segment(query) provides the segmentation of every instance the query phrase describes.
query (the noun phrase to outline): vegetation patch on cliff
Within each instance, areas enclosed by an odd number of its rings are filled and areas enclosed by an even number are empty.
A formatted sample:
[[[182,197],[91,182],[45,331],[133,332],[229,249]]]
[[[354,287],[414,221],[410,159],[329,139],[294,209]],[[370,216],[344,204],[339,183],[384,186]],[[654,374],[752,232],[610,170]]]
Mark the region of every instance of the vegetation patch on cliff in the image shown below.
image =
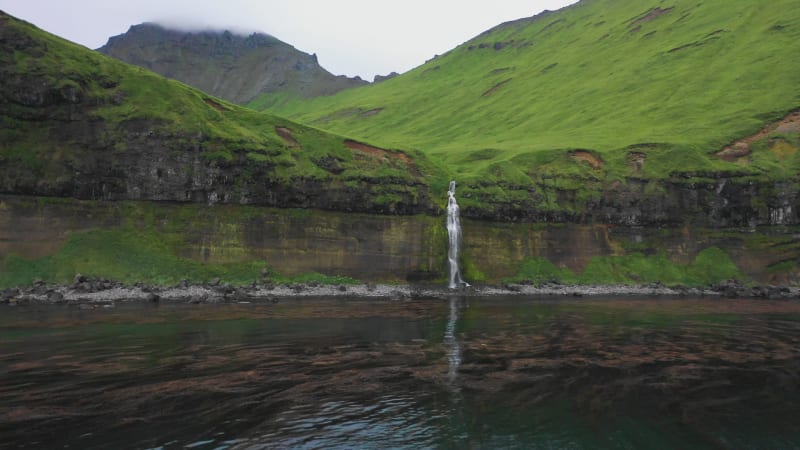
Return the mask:
[[[239,257],[229,262],[209,262],[181,256],[181,252],[186,246],[182,229],[165,230],[156,228],[151,224],[144,226],[129,225],[116,229],[99,229],[72,233],[61,248],[56,253],[44,257],[29,259],[10,254],[0,265],[0,288],[29,285],[36,280],[52,283],[69,284],[77,274],[98,278],[105,278],[130,284],[143,283],[158,285],[172,285],[185,280],[192,283],[205,283],[216,278],[235,285],[244,285],[256,282],[269,283],[287,283],[354,284],[359,281],[349,277],[308,272],[289,276],[269,266],[268,262],[255,258]]]
[[[725,252],[714,246],[701,251],[689,265],[683,265],[673,262],[665,254],[646,255],[636,252],[620,256],[593,257],[583,272],[577,273],[565,267],[557,267],[545,258],[531,258],[522,262],[516,275],[507,279],[507,282],[541,285],[549,283],[564,284],[587,285],[661,283],[666,285],[707,286],[731,279],[744,280],[744,275]]]

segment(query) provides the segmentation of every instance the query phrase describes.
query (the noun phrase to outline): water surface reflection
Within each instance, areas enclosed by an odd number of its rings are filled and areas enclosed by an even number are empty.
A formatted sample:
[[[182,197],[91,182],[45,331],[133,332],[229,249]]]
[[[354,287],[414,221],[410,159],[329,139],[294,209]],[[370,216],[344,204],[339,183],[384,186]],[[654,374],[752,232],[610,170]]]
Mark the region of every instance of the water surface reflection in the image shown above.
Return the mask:
[[[0,448],[326,448],[420,448],[443,447],[532,448],[790,448],[800,446],[800,403],[800,303],[743,300],[573,299],[460,299],[456,296],[445,301],[411,302],[372,302],[360,300],[295,300],[266,305],[124,305],[108,311],[83,311],[62,307],[0,308]]]
[[[448,370],[448,378],[451,384],[455,384],[456,379],[462,359],[461,350],[461,346],[456,335],[456,331],[459,315],[459,309],[463,307],[466,303],[466,299],[462,297],[452,296],[449,299],[449,315],[444,336],[444,342],[447,348]]]

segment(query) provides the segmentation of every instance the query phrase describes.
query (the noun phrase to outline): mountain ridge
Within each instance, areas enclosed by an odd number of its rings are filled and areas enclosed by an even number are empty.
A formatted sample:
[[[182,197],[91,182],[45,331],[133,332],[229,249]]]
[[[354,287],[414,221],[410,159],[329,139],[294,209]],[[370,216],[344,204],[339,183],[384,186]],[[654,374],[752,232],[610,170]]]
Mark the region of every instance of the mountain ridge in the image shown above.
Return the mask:
[[[221,29],[177,30],[153,21],[131,26],[127,32],[110,38],[106,44],[97,50],[102,53],[186,83],[215,96],[237,103],[246,103],[261,95],[280,95],[292,98],[310,98],[323,95],[330,95],[341,90],[368,84],[357,77],[335,76],[319,65],[316,55],[302,52],[275,37],[265,33],[239,33]]]

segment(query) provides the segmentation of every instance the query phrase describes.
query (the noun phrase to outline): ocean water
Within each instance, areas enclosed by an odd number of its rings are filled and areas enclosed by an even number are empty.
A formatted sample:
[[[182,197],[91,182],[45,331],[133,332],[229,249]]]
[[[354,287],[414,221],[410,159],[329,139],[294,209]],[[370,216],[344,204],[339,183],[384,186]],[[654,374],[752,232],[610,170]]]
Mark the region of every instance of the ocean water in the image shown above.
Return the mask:
[[[477,448],[570,449],[709,448],[800,448],[800,302],[723,299],[598,298],[452,298],[445,300],[396,302],[356,299],[295,299],[266,304],[195,305],[119,303],[116,307],[86,310],[63,306],[0,306],[0,448],[156,449]]]

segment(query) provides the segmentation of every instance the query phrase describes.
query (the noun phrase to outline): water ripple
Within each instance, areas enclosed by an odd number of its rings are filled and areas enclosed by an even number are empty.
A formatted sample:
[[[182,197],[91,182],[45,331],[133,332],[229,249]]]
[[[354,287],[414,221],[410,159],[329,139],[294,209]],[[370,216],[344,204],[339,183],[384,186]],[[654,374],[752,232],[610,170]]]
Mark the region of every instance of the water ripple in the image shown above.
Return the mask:
[[[196,449],[349,448],[728,448],[788,448],[800,446],[800,404],[800,302],[608,299],[575,301],[470,299],[468,304],[454,296],[449,302],[374,303],[302,302],[272,306],[196,308],[133,309],[76,316],[65,307],[36,312],[4,308],[0,330],[0,448],[192,448]]]

